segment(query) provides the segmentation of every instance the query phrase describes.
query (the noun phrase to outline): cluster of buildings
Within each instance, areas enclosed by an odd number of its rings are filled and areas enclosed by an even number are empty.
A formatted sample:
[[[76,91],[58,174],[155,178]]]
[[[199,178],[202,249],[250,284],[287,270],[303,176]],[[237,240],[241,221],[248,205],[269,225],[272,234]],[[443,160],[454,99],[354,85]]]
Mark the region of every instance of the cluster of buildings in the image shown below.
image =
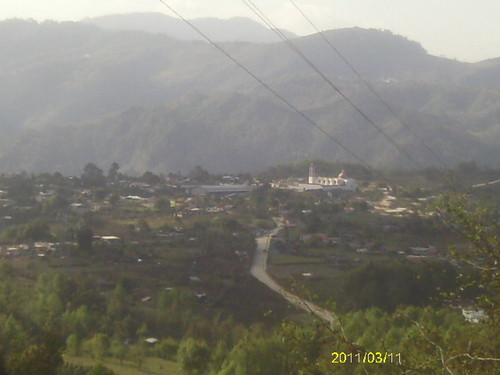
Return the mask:
[[[319,190],[329,192],[337,190],[356,191],[358,187],[355,179],[349,178],[343,170],[341,172],[337,177],[327,177],[318,175],[314,163],[310,163],[309,172],[307,183],[304,183],[296,181],[291,182],[289,181],[278,181],[272,183],[272,187],[276,188],[287,189],[301,192]]]
[[[400,217],[415,213],[417,208],[413,203],[409,208],[408,206],[402,207],[397,205],[397,200],[395,196],[390,195],[388,191],[384,191],[384,195],[383,199],[377,202],[369,202],[373,207],[373,211],[380,214],[385,215]]]
[[[309,168],[309,175],[306,183],[298,181],[276,181],[271,183],[271,187],[276,188],[293,190],[299,192],[319,190],[328,192],[336,190],[356,191],[358,187],[356,180],[349,178],[343,170],[337,177],[332,177],[318,176],[315,166],[312,162]],[[220,196],[234,195],[253,191],[259,185],[249,185],[224,184],[220,185],[211,185],[189,186],[185,186],[192,196],[203,196],[207,195]]]
[[[52,242],[32,242],[21,244],[0,246],[0,257],[13,257],[27,255],[35,255],[42,258],[55,251],[61,248],[61,244]]]

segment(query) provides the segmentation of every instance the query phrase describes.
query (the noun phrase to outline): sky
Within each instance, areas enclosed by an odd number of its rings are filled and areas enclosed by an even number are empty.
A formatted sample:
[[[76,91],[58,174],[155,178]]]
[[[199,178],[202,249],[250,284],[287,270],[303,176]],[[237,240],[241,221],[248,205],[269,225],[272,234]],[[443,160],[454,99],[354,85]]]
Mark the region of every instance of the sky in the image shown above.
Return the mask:
[[[418,42],[431,54],[469,62],[475,62],[500,56],[500,0],[293,0],[320,30],[326,30],[356,26],[366,28],[385,29]],[[169,15],[173,15],[157,0],[0,0],[0,20],[11,18],[64,21],[65,20],[76,21],[86,18],[110,14],[140,12],[159,12]],[[216,17],[225,19],[240,16],[257,19],[250,9],[244,5],[243,0],[164,0],[186,18]],[[252,0],[278,27],[302,35],[313,34],[314,30],[295,9],[289,0]]]

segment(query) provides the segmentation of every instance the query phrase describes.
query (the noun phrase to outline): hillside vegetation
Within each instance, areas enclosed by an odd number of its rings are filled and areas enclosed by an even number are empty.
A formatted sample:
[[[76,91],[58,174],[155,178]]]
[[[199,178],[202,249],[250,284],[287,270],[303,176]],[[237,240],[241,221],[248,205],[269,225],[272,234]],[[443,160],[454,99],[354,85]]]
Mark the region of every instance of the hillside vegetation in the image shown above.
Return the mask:
[[[96,26],[80,23],[63,23],[11,20],[0,23],[2,57],[0,61],[0,171],[57,171],[73,174],[87,159],[109,164],[115,160],[128,172],[148,169],[159,172],[186,171],[200,163],[211,171],[255,171],[279,163],[318,157],[332,160],[353,161],[345,152],[272,95],[232,62],[206,42],[176,40],[166,35],[135,31],[106,31]],[[500,103],[499,59],[470,64],[429,56],[421,45],[386,31],[355,29],[332,30],[325,34],[392,107],[410,128],[450,165],[471,160],[487,166],[498,163]],[[229,42],[220,45],[318,124],[372,165],[414,166],[282,43],[261,44],[244,42]],[[424,166],[438,163],[406,128],[398,122],[323,42],[318,34],[293,40],[297,46],[354,102],[377,124]]]

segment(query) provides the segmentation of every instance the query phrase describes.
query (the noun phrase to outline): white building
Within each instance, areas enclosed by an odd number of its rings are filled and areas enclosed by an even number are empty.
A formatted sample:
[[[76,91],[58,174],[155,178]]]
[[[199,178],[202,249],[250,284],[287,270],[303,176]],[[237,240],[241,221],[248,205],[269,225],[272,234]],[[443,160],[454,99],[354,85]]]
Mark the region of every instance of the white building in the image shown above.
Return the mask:
[[[485,314],[484,310],[473,308],[465,308],[461,310],[464,317],[468,322],[473,323],[478,323],[486,320],[487,319],[487,315]]]
[[[324,190],[332,190],[337,189],[355,191],[357,188],[357,184],[355,180],[347,177],[344,170],[336,177],[327,177],[317,176],[314,165],[312,162],[309,168],[309,174],[308,183],[312,185],[318,185],[322,186]]]

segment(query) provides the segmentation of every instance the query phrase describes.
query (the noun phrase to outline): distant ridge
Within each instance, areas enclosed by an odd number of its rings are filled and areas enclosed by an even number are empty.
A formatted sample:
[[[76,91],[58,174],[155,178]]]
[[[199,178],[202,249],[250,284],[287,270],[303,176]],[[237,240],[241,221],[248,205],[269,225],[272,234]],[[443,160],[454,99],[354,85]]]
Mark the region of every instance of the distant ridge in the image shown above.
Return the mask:
[[[159,13],[130,13],[104,16],[82,20],[81,22],[94,25],[106,30],[130,30],[164,34],[179,40],[202,40],[204,39],[181,20]],[[219,42],[228,42],[233,41],[257,43],[271,43],[280,41],[278,36],[271,30],[259,23],[250,19],[242,17],[234,17],[229,19],[205,18],[201,18],[190,20],[194,25],[198,27],[212,39]],[[295,38],[297,35],[285,30],[280,30],[289,38]]]
[[[209,44],[175,39],[165,34],[126,30],[112,31],[84,23],[10,20],[0,23],[0,173],[23,170],[28,172],[55,171],[77,173],[89,160],[101,166],[118,162],[125,172],[151,170],[156,172],[187,171],[199,164],[213,173],[261,170],[276,164],[311,158],[350,161],[345,154],[281,103],[246,73]],[[449,165],[474,160],[480,165],[497,165],[500,146],[500,58],[477,63],[465,63],[429,55],[419,43],[387,31],[353,28],[323,32],[391,105],[421,139]],[[218,44],[344,144],[373,166],[406,166],[406,160],[359,116],[283,43],[230,42]],[[318,34],[295,39],[294,43],[376,123],[425,166],[436,165],[437,161],[374,98],[339,58],[327,49]]]

